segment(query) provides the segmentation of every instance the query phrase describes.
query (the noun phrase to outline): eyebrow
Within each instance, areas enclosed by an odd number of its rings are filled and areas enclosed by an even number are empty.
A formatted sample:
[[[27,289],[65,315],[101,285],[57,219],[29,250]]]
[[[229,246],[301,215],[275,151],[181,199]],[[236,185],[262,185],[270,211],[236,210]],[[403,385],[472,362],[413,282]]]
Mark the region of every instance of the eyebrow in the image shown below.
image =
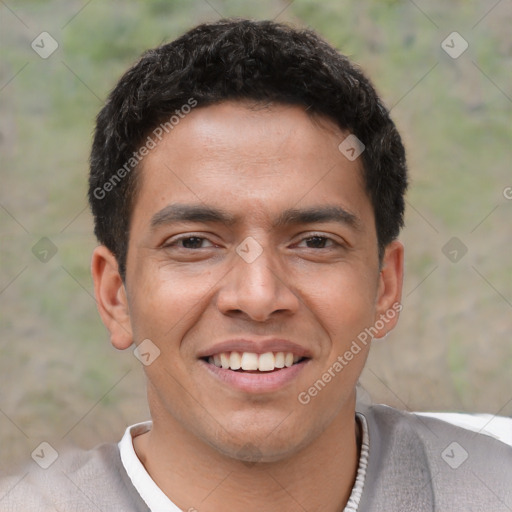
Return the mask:
[[[274,225],[276,227],[300,224],[307,224],[325,222],[336,222],[353,228],[359,230],[361,226],[361,221],[355,214],[339,206],[330,205],[322,206],[309,207],[304,209],[296,209],[294,208],[286,210],[280,214]]]
[[[193,222],[216,223],[232,226],[237,222],[238,217],[222,209],[195,204],[173,204],[165,207],[153,216],[150,223],[151,228],[155,229],[161,225],[177,222]],[[350,227],[357,230],[361,229],[361,221],[355,214],[339,206],[332,205],[311,206],[305,209],[291,208],[281,213],[273,223],[273,228],[293,225],[326,222],[336,222]]]
[[[150,223],[152,229],[161,225],[176,222],[211,222],[221,223],[229,226],[236,222],[236,217],[223,210],[202,205],[186,204],[173,204],[165,207],[153,216]]]

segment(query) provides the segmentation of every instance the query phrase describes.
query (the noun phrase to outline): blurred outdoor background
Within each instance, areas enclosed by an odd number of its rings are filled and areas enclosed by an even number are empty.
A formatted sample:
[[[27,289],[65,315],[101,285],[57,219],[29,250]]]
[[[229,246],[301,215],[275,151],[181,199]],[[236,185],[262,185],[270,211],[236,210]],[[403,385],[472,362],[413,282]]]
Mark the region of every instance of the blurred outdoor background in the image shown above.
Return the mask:
[[[58,448],[70,442],[89,448],[99,442],[119,440],[126,425],[148,419],[142,370],[132,351],[118,352],[110,346],[108,335],[97,314],[89,268],[91,253],[96,244],[86,200],[87,162],[95,115],[122,72],[146,49],[172,39],[200,22],[231,16],[273,19],[313,28],[361,66],[372,79],[402,133],[408,152],[411,180],[403,241],[406,246],[406,274],[400,325],[386,339],[375,343],[361,381],[373,400],[409,410],[470,411],[512,416],[512,29],[512,0],[447,1],[267,0],[256,2],[217,0],[152,0],[141,2],[90,0],[52,1],[0,0],[1,65],[0,78],[0,460],[1,467],[9,467],[12,461],[28,460],[33,449],[43,440]],[[50,56],[51,39],[42,46],[40,33],[47,31],[59,46]]]

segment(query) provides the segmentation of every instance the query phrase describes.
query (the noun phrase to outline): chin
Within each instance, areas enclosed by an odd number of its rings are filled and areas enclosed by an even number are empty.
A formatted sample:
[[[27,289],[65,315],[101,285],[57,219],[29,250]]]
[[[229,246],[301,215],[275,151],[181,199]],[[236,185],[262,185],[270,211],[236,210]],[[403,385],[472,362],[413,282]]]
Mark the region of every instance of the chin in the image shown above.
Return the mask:
[[[304,432],[294,432],[294,436],[289,430],[277,430],[274,425],[274,430],[266,428],[255,429],[253,424],[251,429],[241,432],[233,433],[229,439],[223,436],[222,440],[218,439],[209,443],[215,450],[232,459],[236,459],[249,465],[253,465],[257,463],[271,463],[286,460],[297,453],[312,441],[312,436]]]

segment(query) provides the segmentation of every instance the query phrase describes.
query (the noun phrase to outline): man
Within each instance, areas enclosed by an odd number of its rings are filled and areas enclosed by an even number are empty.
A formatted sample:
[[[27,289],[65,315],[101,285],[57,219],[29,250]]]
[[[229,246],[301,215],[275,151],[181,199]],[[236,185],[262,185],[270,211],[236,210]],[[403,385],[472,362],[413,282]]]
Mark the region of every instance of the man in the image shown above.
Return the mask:
[[[512,509],[512,450],[500,441],[440,421],[379,406],[356,407],[356,386],[373,339],[385,336],[396,324],[401,307],[403,248],[397,237],[402,224],[407,176],[404,150],[398,132],[366,76],[315,34],[268,22],[224,20],[195,28],[176,41],[148,52],[121,78],[98,117],[92,152],[89,196],[100,246],[93,252],[92,271],[99,310],[115,348],[126,349],[136,344],[135,352],[144,365],[152,421],[129,427],[119,445],[103,445],[93,451],[63,454],[53,466],[11,483],[2,502],[2,510],[242,511],[503,511]]]

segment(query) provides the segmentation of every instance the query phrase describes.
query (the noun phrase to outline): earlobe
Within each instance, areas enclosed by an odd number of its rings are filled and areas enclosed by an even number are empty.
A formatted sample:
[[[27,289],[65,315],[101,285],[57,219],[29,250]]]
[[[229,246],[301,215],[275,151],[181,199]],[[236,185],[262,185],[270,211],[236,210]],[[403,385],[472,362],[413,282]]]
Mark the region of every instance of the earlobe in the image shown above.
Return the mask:
[[[401,302],[403,278],[403,262],[404,248],[401,242],[395,240],[386,247],[382,262],[382,266],[379,278],[379,284],[377,297],[375,326],[379,331],[375,337],[378,338],[383,338],[394,328],[398,320],[399,314],[402,308]]]
[[[122,279],[119,273],[117,261],[115,257],[107,247],[102,245],[95,248],[93,253],[91,265],[91,270],[94,283],[95,294],[98,310],[103,322],[110,333],[111,341],[116,348],[122,350],[127,348],[132,344],[133,340],[129,311],[125,287]]]

